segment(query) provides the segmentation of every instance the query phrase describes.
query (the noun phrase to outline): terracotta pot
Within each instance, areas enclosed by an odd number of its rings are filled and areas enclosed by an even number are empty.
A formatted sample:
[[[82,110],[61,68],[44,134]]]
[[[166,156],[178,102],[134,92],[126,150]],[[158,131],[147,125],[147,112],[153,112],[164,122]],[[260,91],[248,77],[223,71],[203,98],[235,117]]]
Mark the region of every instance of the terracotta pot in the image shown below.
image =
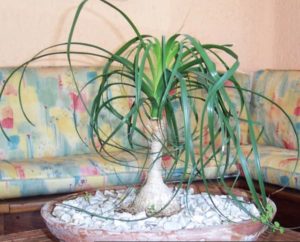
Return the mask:
[[[239,223],[235,223],[215,226],[208,226],[204,228],[190,229],[184,229],[175,231],[135,232],[115,232],[96,229],[92,229],[80,228],[79,226],[67,224],[57,219],[57,218],[51,215],[56,203],[69,199],[73,199],[75,195],[80,197],[81,193],[73,195],[65,196],[45,204],[41,210],[41,214],[47,226],[51,232],[53,234],[59,239],[66,242],[83,241],[164,241],[205,241],[209,240],[216,241],[231,241],[229,240],[238,241],[253,241],[257,239],[261,233],[263,233],[268,227],[259,222],[255,222],[251,220]],[[235,189],[236,195],[241,195],[248,198],[248,193],[239,189]],[[212,187],[211,191],[215,194],[224,194],[221,188]],[[274,208],[274,216],[276,212],[276,206],[270,199],[269,202]],[[119,189],[123,187],[112,187],[111,189]]]

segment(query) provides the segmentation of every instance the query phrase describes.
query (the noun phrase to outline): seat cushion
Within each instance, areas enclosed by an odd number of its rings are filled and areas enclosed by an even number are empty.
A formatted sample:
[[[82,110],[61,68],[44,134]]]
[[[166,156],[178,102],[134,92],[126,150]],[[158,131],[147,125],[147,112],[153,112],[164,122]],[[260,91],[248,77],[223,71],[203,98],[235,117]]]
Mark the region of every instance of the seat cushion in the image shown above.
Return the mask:
[[[274,147],[275,146],[264,146],[260,145],[259,150],[261,161],[261,165],[264,177],[264,181],[273,184],[282,186],[286,186],[291,188],[300,189],[300,164],[297,165],[296,170],[295,166],[297,163],[297,151]],[[257,175],[254,169],[253,156],[254,155],[250,155],[249,160],[249,165],[253,178],[257,180]],[[248,146],[243,146],[243,151],[244,149],[246,155],[251,149],[251,145],[246,145]],[[291,172],[295,170],[295,172],[293,173]]]
[[[281,106],[283,109],[289,116],[295,128],[295,130],[300,137],[300,71],[265,70],[263,71],[259,71],[255,73],[253,83],[253,90],[269,98]],[[256,132],[258,136],[261,129],[265,129],[259,141],[262,144],[269,146],[273,146],[297,150],[297,139],[293,127],[287,118],[275,105],[256,95],[253,95],[251,102],[252,113],[254,120],[261,124],[256,126]]]
[[[145,156],[141,154],[136,156],[135,158],[125,153],[112,153],[112,155],[118,158],[120,162],[111,162],[97,154],[85,154],[52,158],[54,157],[30,160],[18,161],[4,161],[0,162],[0,199],[12,198],[72,192],[112,185],[127,185],[139,183],[145,178],[145,173],[147,166],[143,169],[145,162]],[[183,176],[184,168],[182,160],[173,172],[168,181],[177,181]],[[205,169],[206,178],[215,178],[217,175],[217,168],[214,162],[210,162]],[[165,177],[172,166],[174,160],[169,156],[163,156],[163,174]],[[236,169],[233,165],[228,171],[228,175],[236,172]],[[186,178],[189,176],[186,173]]]

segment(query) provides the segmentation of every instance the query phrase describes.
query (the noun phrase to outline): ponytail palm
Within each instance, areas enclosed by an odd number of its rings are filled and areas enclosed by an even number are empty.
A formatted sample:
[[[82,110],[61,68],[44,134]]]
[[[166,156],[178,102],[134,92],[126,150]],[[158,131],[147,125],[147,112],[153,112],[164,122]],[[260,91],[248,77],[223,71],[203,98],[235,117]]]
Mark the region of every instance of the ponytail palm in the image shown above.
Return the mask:
[[[200,177],[206,186],[208,182],[205,175],[205,168],[209,162],[214,162],[217,167],[218,180],[233,199],[238,200],[224,181],[227,169],[239,160],[253,199],[262,214],[266,213],[266,198],[259,161],[252,121],[247,107],[244,103],[244,91],[250,91],[241,88],[234,75],[239,65],[238,56],[231,50],[229,45],[202,44],[192,36],[176,34],[168,38],[163,37],[159,39],[148,35],[142,35],[128,17],[119,9],[105,0],[100,1],[119,12],[134,30],[135,36],[113,53],[99,46],[73,41],[73,37],[80,14],[85,5],[89,1],[85,0],[78,7],[69,35],[68,42],[56,46],[67,48],[61,51],[47,53],[52,47],[46,48],[20,67],[25,72],[27,65],[31,62],[49,55],[67,55],[70,68],[80,98],[82,99],[73,69],[72,60],[72,55],[85,55],[98,57],[106,60],[102,73],[91,81],[99,83],[98,89],[90,108],[85,106],[87,112],[90,118],[90,134],[92,143],[96,151],[100,154],[106,153],[106,157],[111,161],[126,165],[120,158],[109,151],[110,147],[134,156],[139,153],[144,153],[147,158],[147,164],[140,168],[148,168],[148,173],[146,183],[129,209],[135,212],[145,211],[158,216],[166,216],[180,211],[180,207],[175,198],[176,194],[171,192],[164,183],[161,169],[162,157],[165,153],[173,158],[173,164],[167,177],[171,177],[172,173],[179,162],[184,164],[182,178],[179,182],[179,188],[185,180],[190,185],[195,179]],[[240,146],[240,125],[241,119],[239,115],[244,109],[247,114],[250,134],[262,198],[260,199],[254,187],[245,157]],[[224,83],[229,80],[239,96],[240,110],[236,110],[236,106],[228,94]],[[108,133],[102,130],[103,117],[108,114],[118,121]],[[127,143],[117,142],[116,138],[122,130],[126,130]],[[120,104],[129,103],[129,108],[120,108]],[[89,49],[85,51],[76,51],[77,47]],[[208,136],[209,142],[204,142],[204,135]],[[226,60],[230,59],[230,64],[224,61],[224,54]],[[123,91],[115,92],[115,88]],[[200,153],[197,157],[195,149]],[[2,95],[6,82],[0,94]],[[25,117],[29,119],[24,112]]]
[[[196,39],[188,35],[174,35],[167,39],[163,37],[159,39],[146,35],[141,35],[135,26],[123,12],[106,1],[102,1],[115,9],[123,15],[136,33],[136,37],[127,42],[113,54],[105,50],[100,50],[110,54],[101,76],[101,82],[90,112],[91,120],[91,137],[95,137],[101,148],[99,149],[94,141],[94,147],[100,152],[105,152],[107,146],[113,146],[125,152],[134,153],[143,145],[135,143],[135,137],[140,136],[149,142],[148,165],[149,170],[146,184],[141,190],[132,206],[134,212],[146,211],[150,210],[160,216],[167,215],[177,212],[180,208],[170,191],[163,182],[161,171],[162,152],[168,153],[174,160],[173,169],[177,164],[183,152],[184,154],[184,169],[181,184],[186,176],[188,167],[190,167],[189,184],[197,177],[201,177],[206,182],[204,170],[209,161],[214,161],[219,168],[219,174],[222,182],[229,165],[229,151],[231,146],[236,146],[237,151],[242,155],[239,145],[239,117],[224,87],[224,82],[230,79],[235,87],[239,92],[243,109],[244,103],[241,89],[233,76],[239,65],[237,56],[228,46],[210,45],[203,45]],[[101,129],[101,113],[108,112],[120,121],[109,134],[104,134]],[[79,15],[86,1],[79,6],[69,37],[68,48],[69,63],[72,70],[71,57],[72,38]],[[114,136],[125,127],[129,146],[125,147],[114,142]],[[122,86],[125,90],[132,90],[127,94],[112,95],[113,88]],[[127,112],[118,109],[116,103],[125,102],[131,101],[131,105]],[[205,122],[208,126],[210,143],[205,146],[203,140]],[[216,65],[208,55],[212,54],[224,70],[222,74],[217,71]],[[227,65],[220,56],[225,53],[233,59],[231,66]],[[213,151],[209,160],[202,160],[209,148]],[[252,184],[250,184],[255,198],[260,208],[262,207]],[[195,157],[195,147],[199,150],[200,158]],[[221,160],[225,160],[225,170],[221,168]],[[119,82],[112,81],[112,76],[118,76]],[[196,104],[203,101],[201,110]],[[199,96],[197,90],[201,90],[204,96]],[[216,140],[221,138],[221,144],[217,145]],[[180,112],[180,119],[178,123],[178,112]],[[249,176],[249,171],[244,173]],[[109,158],[115,158],[111,154]]]
[[[179,206],[173,200],[170,205],[163,209],[172,198],[172,194],[164,184],[161,175],[161,159],[163,147],[175,151],[171,155],[176,163],[184,150],[185,154],[185,173],[188,165],[192,166],[191,180],[202,172],[200,168],[205,166],[205,161],[195,159],[195,146],[200,146],[200,154],[206,154],[202,142],[204,118],[208,117],[209,130],[211,137],[211,146],[214,151],[214,156],[221,151],[220,147],[215,147],[215,138],[220,134],[224,135],[223,145],[230,145],[232,135],[238,143],[236,132],[227,122],[230,117],[235,118],[235,123],[239,122],[237,114],[230,110],[233,106],[224,89],[224,82],[231,78],[238,66],[237,56],[226,46],[208,45],[201,45],[199,41],[188,35],[175,35],[166,40],[163,36],[160,41],[155,37],[137,35],[137,37],[124,44],[108,61],[103,71],[103,77],[91,111],[91,125],[94,133],[100,141],[102,147],[110,143],[117,131],[126,125],[128,129],[128,139],[133,148],[132,141],[135,133],[144,134],[145,129],[151,134],[147,138],[151,141],[149,163],[150,170],[146,184],[139,194],[134,204],[134,210],[140,211],[149,209],[162,210],[159,214],[169,214],[179,210]],[[108,92],[115,85],[122,85],[125,89],[130,87],[133,91],[131,95],[133,103],[129,111],[125,115],[114,106],[115,99],[129,99],[128,95],[109,97]],[[98,127],[100,114],[103,109],[107,109],[120,120],[119,126],[107,137],[103,138]],[[226,72],[221,75],[217,72],[216,67],[207,54],[207,52],[215,53],[215,50],[223,51],[231,56],[235,62],[231,67],[226,66]],[[179,126],[176,117],[175,102],[179,102],[182,115],[183,124]],[[137,121],[144,112],[148,121],[142,120],[148,126],[141,130]],[[192,95],[198,89],[203,90],[207,98]],[[121,82],[113,83],[110,77],[116,74],[120,76]],[[197,131],[192,128],[191,119],[198,120],[198,125]],[[203,110],[198,110],[196,104],[199,100],[204,102]],[[216,118],[221,125],[220,130],[215,130]],[[166,126],[168,128],[170,140],[166,140]],[[183,140],[179,137],[181,132],[184,136]]]
[[[174,169],[180,161],[180,156],[184,155],[183,161],[184,167],[180,187],[188,173],[188,186],[199,176],[206,186],[208,182],[205,175],[205,168],[209,162],[214,162],[218,169],[217,176],[227,192],[239,203],[235,196],[227,186],[224,180],[226,172],[230,167],[239,160],[254,202],[263,215],[266,211],[266,196],[253,127],[253,123],[247,107],[244,103],[244,90],[233,76],[239,65],[238,57],[228,45],[202,44],[192,36],[175,34],[169,38],[158,39],[154,37],[140,34],[137,28],[124,12],[105,0],[100,0],[121,14],[133,29],[136,36],[127,42],[113,54],[104,49],[87,44],[80,44],[105,53],[107,61],[102,73],[98,92],[94,99],[90,115],[91,137],[95,137],[101,148],[92,139],[96,151],[110,153],[106,150],[106,146],[112,146],[122,151],[132,154],[142,152],[139,148],[147,148],[148,164],[143,165],[149,169],[146,183],[133,203],[132,208],[137,212],[145,210],[160,216],[168,215],[177,212],[180,208],[172,194],[164,184],[161,175],[161,161],[163,152],[173,158],[173,165],[167,177],[171,176]],[[245,109],[247,116],[246,122],[249,124],[250,138],[252,144],[262,199],[258,196],[251,178],[246,158],[240,146],[240,125],[241,121],[239,114]],[[72,39],[80,13],[87,1],[83,1],[78,8],[69,36],[67,52],[69,63],[72,71],[71,56],[74,44]],[[107,111],[119,121],[109,134],[101,132],[101,117]],[[229,79],[239,96],[241,110],[236,110],[236,105],[229,96],[223,83]],[[127,129],[128,146],[117,143],[113,139],[121,129]],[[121,102],[128,102],[132,104],[128,110],[120,110],[117,104]],[[125,94],[112,95],[114,87],[130,90]],[[121,161],[109,153],[108,157],[115,162]],[[147,143],[136,141],[136,137],[142,137]],[[224,61],[224,55],[231,60],[230,64]],[[119,81],[112,81],[112,76],[118,76]],[[208,144],[203,141],[208,132]],[[196,148],[200,155],[196,157]],[[205,156],[210,158],[204,160]]]

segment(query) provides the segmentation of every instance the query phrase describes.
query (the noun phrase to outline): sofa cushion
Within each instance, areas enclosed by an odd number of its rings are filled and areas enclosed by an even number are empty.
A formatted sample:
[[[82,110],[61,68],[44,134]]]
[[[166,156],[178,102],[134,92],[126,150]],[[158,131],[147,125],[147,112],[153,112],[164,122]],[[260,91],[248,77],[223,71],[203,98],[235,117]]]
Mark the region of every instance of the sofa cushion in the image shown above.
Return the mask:
[[[281,106],[290,117],[297,131],[298,135],[300,135],[300,71],[287,71],[265,70],[263,71],[259,71],[255,73],[253,83],[253,90],[268,97]],[[256,134],[259,134],[260,130],[264,128],[263,134],[259,142],[266,145],[290,149],[297,149],[297,140],[292,127],[288,120],[276,106],[255,95],[252,98],[251,105],[253,117],[259,124],[256,128]]]
[[[59,156],[88,153],[89,149],[80,139],[76,133],[73,122],[73,115],[75,110],[82,123],[81,129],[87,129],[86,122],[86,118],[82,116],[84,107],[81,103],[76,101],[76,90],[72,80],[71,74],[68,68],[58,68],[31,68],[26,71],[21,86],[21,95],[18,94],[18,83],[22,74],[21,70],[17,72],[8,83],[4,91],[0,106],[1,123],[10,140],[8,140],[2,135],[0,135],[0,159],[11,160],[16,160],[31,159],[52,156]],[[80,86],[87,82],[90,77],[97,75],[96,68],[82,68],[76,70],[77,78]],[[24,109],[27,115],[34,125],[30,125],[23,115],[19,103],[19,97],[21,97]],[[2,68],[0,74],[3,80],[8,77],[12,69]],[[83,95],[86,101],[88,99],[89,89]],[[86,135],[82,138],[86,141]]]
[[[261,166],[264,177],[264,181],[273,184],[281,186],[286,186],[291,188],[300,189],[300,160],[297,165],[297,151],[280,148],[272,146],[263,146],[261,145],[258,147],[261,161]],[[257,180],[257,174],[254,169],[254,164],[253,155],[250,155],[248,162],[252,177]],[[244,153],[249,154],[251,147],[250,145],[242,146]],[[293,173],[294,169],[296,171]]]
[[[241,104],[240,97],[238,91],[234,88],[232,88],[233,84],[229,81],[228,80],[225,84],[226,86],[226,90],[228,94],[232,99],[233,100],[233,104],[240,118],[240,143],[243,144],[248,144],[249,142],[248,132],[247,113],[245,107],[243,109],[241,113],[240,112],[241,108]],[[252,81],[249,75],[244,73],[236,73],[234,77],[242,88],[247,89],[243,91],[244,99],[244,103],[248,108],[250,112],[250,110],[251,92],[247,91],[246,90],[251,90],[252,86]]]
[[[21,69],[16,73],[7,85],[0,103],[0,122],[9,138],[9,141],[0,133],[0,198],[5,198],[69,192],[107,185],[131,184],[139,181],[138,168],[119,165],[105,161],[98,156],[90,146],[89,127],[89,117],[84,106],[90,108],[93,98],[97,92],[97,87],[100,79],[87,84],[101,73],[101,69],[90,67],[75,67],[75,74],[77,83],[82,95],[83,101],[79,100],[69,67],[52,67],[42,68],[28,68],[21,83],[21,95],[19,95],[17,88],[22,73]],[[101,120],[99,124],[101,131],[107,135],[120,123],[119,119],[104,110],[101,114]],[[126,126],[117,133],[113,143],[128,146]],[[218,173],[215,163],[211,162],[205,167],[205,172],[208,178],[216,178]],[[133,100],[116,100],[117,108],[121,113],[129,110]],[[115,84],[109,91],[109,96],[120,95],[125,95],[128,91]],[[3,67],[0,71],[0,87],[13,69]],[[176,168],[170,180],[178,180],[183,174],[182,161]],[[242,86],[250,86],[249,76],[245,74],[236,74]],[[180,102],[174,104],[178,119],[178,126],[182,127],[183,121],[180,112]],[[35,126],[30,125],[22,113],[19,103],[19,97],[21,97],[24,110]],[[234,98],[234,104],[239,108],[238,97],[233,89],[228,88],[228,94]],[[166,156],[163,161],[169,170],[172,166],[172,159]],[[142,144],[144,140],[136,136],[137,143]],[[140,161],[130,161],[140,167]],[[236,167],[231,167],[230,174],[236,171]],[[77,124],[77,132],[74,123],[75,119]],[[201,104],[197,108],[201,112]],[[208,143],[207,132],[205,142]],[[78,137],[78,131],[81,136],[82,140]],[[121,160],[127,159],[121,155]],[[247,126],[241,130],[247,130]],[[117,75],[115,81],[119,80]]]
[[[6,86],[3,93],[0,104],[0,122],[10,140],[7,140],[4,135],[0,134],[0,160],[18,160],[40,158],[51,156],[63,156],[89,153],[93,151],[90,146],[89,141],[89,117],[84,107],[90,108],[91,102],[97,91],[97,86],[101,80],[90,81],[101,73],[101,69],[93,67],[75,67],[74,72],[79,90],[81,90],[82,100],[80,99],[68,67],[51,67],[28,68],[24,75],[21,86],[21,96],[18,92],[18,84],[23,72],[20,70],[16,72]],[[102,113],[101,121],[109,125],[102,125],[103,132],[108,132],[119,120],[112,115],[106,115]],[[0,71],[0,89],[13,69],[11,68],[2,68]],[[114,141],[119,144],[125,142],[126,128],[117,133]],[[22,112],[19,102],[19,97],[21,97],[24,109],[26,114],[34,126],[27,121]],[[118,108],[124,110],[129,109],[130,104],[125,102],[118,102]],[[114,92],[123,92],[123,89],[114,87]],[[74,119],[76,119],[78,131],[76,131],[74,123]],[[82,139],[79,138],[78,133],[80,134]]]
[[[101,73],[101,69],[93,67],[76,67],[74,71],[78,87],[81,91],[83,102],[78,98],[78,93],[74,84],[70,70],[66,67],[39,67],[37,68],[28,68],[24,75],[21,87],[21,96],[18,92],[18,83],[22,74],[22,70],[17,71],[11,80],[7,84],[0,102],[0,120],[1,124],[9,138],[9,141],[0,133],[0,160],[18,160],[40,158],[51,156],[64,156],[89,153],[94,151],[90,146],[89,127],[89,117],[84,106],[90,108],[93,98],[96,94],[100,80],[91,81]],[[101,119],[102,125],[100,124],[102,131],[107,134],[120,123],[119,119],[104,110],[101,114]],[[125,127],[116,134],[114,142],[128,147],[128,143],[124,137],[126,137],[127,127]],[[130,100],[122,100],[114,100],[118,110],[125,112],[129,110],[131,104]],[[109,95],[114,96],[120,94],[125,95],[129,91],[116,85],[109,89]],[[0,68],[0,88],[6,79],[13,69],[11,68]],[[236,76],[242,86],[250,86],[249,76],[245,74],[237,74]],[[177,110],[178,124],[180,128],[183,124],[182,115],[180,112],[180,102],[174,102],[175,110]],[[35,126],[30,125],[22,113],[19,102],[19,97],[21,97],[24,109],[28,117]],[[228,88],[229,95],[234,96],[234,104],[239,107],[237,96],[234,90]],[[76,131],[74,123],[75,118],[77,122],[77,127],[82,139],[80,139]],[[201,106],[202,102],[199,102],[197,107],[200,113],[202,111]],[[207,132],[203,132],[206,133],[205,142],[208,143]],[[143,141],[140,137],[136,136],[141,144]],[[120,79],[120,76],[115,76],[116,81]],[[246,132],[247,128],[242,127],[241,129]]]
[[[108,161],[109,157],[104,158],[97,154],[87,154],[59,157],[48,157],[37,159],[20,161],[0,161],[0,199],[12,198],[51,194],[64,193],[96,188],[103,186],[118,185],[127,185],[139,183],[145,178],[145,171],[148,167],[145,163],[145,155],[139,153],[134,157],[125,153],[110,153],[121,162],[112,162]],[[184,171],[183,162],[179,162],[168,181],[178,181],[182,176]],[[218,173],[214,160],[205,167],[205,175],[209,178],[216,178]],[[163,156],[163,175],[166,176],[171,168],[174,160],[169,156]],[[228,175],[237,172],[236,167],[232,166],[227,173]],[[183,152],[181,159],[185,158]],[[189,174],[185,174],[187,179]],[[188,173],[192,170],[189,168]]]

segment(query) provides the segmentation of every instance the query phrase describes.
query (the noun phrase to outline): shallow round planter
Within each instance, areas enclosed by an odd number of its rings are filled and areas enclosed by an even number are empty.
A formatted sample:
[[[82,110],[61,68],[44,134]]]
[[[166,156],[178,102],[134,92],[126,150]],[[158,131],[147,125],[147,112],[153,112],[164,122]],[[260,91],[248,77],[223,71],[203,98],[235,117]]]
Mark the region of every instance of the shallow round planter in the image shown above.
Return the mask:
[[[268,227],[259,222],[255,222],[251,220],[239,223],[235,223],[215,226],[208,226],[203,228],[193,229],[185,229],[172,231],[134,232],[115,232],[103,230],[82,228],[78,226],[64,223],[52,215],[52,212],[56,203],[69,199],[74,198],[74,195],[69,195],[52,201],[47,203],[42,207],[41,212],[43,218],[47,226],[53,235],[54,235],[59,239],[66,242],[83,241],[160,241],[204,241],[209,240],[218,241],[222,240],[223,241],[253,241],[257,239],[261,233],[263,233]],[[236,190],[237,195],[247,196],[245,191]],[[274,208],[274,216],[276,211],[276,206],[270,199],[269,202]],[[117,188],[109,188],[113,190]],[[212,190],[216,192],[216,188]],[[220,189],[216,193],[220,193]]]

